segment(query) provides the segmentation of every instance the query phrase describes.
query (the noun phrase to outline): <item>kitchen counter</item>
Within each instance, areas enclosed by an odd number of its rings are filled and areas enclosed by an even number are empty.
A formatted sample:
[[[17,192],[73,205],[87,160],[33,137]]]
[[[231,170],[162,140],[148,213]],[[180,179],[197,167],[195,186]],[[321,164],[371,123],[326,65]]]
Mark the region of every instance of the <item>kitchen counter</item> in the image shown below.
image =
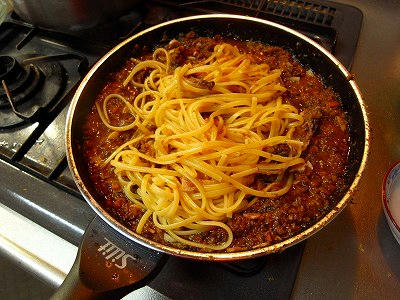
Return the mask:
[[[293,299],[319,299],[323,298],[348,299],[392,299],[400,297],[400,246],[393,237],[386,222],[381,203],[381,186],[384,175],[391,165],[400,159],[400,2],[396,0],[378,1],[338,1],[356,6],[364,13],[363,25],[352,69],[368,108],[370,124],[372,132],[370,154],[365,172],[351,203],[334,221],[307,241],[294,290],[292,294]]]

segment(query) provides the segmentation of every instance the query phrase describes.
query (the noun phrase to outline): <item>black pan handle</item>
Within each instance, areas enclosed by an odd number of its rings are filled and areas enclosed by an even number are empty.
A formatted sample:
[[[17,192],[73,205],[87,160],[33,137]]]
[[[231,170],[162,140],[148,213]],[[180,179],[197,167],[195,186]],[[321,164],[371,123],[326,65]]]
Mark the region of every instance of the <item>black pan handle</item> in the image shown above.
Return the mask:
[[[135,289],[145,286],[149,282],[159,273],[166,260],[167,256],[159,252],[149,249],[134,242],[123,236],[109,226],[99,217],[95,217],[86,230],[73,266],[63,283],[52,297],[52,299],[119,299]]]

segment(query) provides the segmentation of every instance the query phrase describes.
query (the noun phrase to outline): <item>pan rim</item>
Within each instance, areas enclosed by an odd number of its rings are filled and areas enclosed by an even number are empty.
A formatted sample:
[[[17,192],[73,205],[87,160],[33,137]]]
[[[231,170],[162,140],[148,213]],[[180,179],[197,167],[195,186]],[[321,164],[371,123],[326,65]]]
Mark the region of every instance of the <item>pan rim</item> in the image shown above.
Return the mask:
[[[95,212],[100,217],[110,226],[125,237],[136,242],[141,245],[155,250],[176,256],[198,260],[227,261],[253,258],[264,255],[279,252],[304,240],[317,232],[324,227],[338,215],[345,207],[353,194],[362,174],[365,169],[369,151],[369,146],[370,130],[366,106],[360,91],[356,83],[351,75],[347,70],[333,55],[324,48],[306,36],[294,30],[282,25],[273,22],[252,17],[228,14],[205,14],[176,19],[153,26],[138,33],[118,44],[102,57],[91,69],[82,81],[77,90],[72,100],[68,111],[67,118],[65,140],[67,152],[67,160],[74,179],[79,189],[88,203]],[[365,128],[365,134],[364,149],[359,168],[351,184],[346,193],[338,203],[321,219],[308,228],[285,240],[276,244],[244,251],[220,253],[208,252],[201,252],[186,250],[164,245],[153,241],[141,236],[124,226],[112,217],[108,212],[104,210],[87,189],[79,173],[75,162],[71,144],[72,140],[72,127],[75,108],[87,83],[100,66],[116,51],[128,43],[149,32],[175,23],[201,19],[209,19],[212,18],[222,18],[243,20],[261,23],[270,26],[275,27],[294,35],[309,43],[333,62],[348,80],[355,94],[361,109],[363,119]]]

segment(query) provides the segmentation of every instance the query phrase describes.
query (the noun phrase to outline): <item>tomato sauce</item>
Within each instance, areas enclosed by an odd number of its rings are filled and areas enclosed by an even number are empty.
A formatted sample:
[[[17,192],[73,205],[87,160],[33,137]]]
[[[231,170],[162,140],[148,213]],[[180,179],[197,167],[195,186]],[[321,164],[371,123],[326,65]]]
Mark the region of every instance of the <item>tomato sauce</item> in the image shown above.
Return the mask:
[[[304,168],[295,172],[294,182],[289,192],[279,198],[269,199],[260,199],[244,211],[234,213],[232,218],[227,221],[234,234],[232,245],[224,251],[240,251],[274,244],[293,236],[313,224],[324,216],[338,201],[341,194],[347,187],[344,179],[349,151],[349,136],[346,116],[341,107],[340,101],[332,89],[324,86],[320,78],[311,71],[306,69],[297,62],[290,53],[282,48],[249,42],[227,41],[221,37],[209,38],[199,38],[191,33],[164,46],[168,49],[174,49],[172,60],[174,66],[206,58],[212,51],[215,45],[223,41],[236,45],[240,51],[250,53],[255,62],[269,64],[272,69],[282,69],[281,80],[287,90],[282,96],[284,102],[289,103],[299,109],[305,121],[294,133],[295,138],[304,142],[305,147],[302,156],[307,163]],[[85,125],[84,153],[87,159],[90,176],[98,191],[103,197],[99,200],[100,204],[118,220],[133,231],[144,212],[141,208],[127,199],[124,194],[111,166],[98,167],[117,147],[131,138],[133,131],[127,131],[114,138],[109,138],[110,131],[101,121],[94,106]],[[110,74],[104,87],[96,99],[100,104],[110,93],[119,93],[132,102],[139,91],[130,85],[124,88],[122,84],[135,64],[132,60],[128,60],[122,69],[116,73]],[[123,110],[121,102],[111,100],[107,106],[111,124],[119,126],[132,122],[132,116]],[[212,229],[205,233],[189,236],[192,241],[214,244],[220,243],[226,239],[226,232],[221,229]],[[142,235],[163,244],[173,245],[164,240],[163,232],[150,221],[146,221]],[[267,176],[256,176],[251,184],[257,188],[261,188],[272,179]],[[289,150],[278,145],[272,151],[283,154]],[[138,145],[139,151],[145,153],[149,150],[146,144]],[[202,85],[211,83],[198,82]]]

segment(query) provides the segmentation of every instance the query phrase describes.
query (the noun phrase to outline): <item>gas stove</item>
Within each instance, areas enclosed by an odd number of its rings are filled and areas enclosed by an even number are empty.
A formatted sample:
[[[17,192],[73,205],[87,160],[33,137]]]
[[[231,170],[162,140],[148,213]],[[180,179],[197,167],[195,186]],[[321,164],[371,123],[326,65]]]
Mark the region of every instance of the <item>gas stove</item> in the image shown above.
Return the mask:
[[[114,21],[84,32],[69,34],[49,31],[35,27],[22,21],[13,12],[0,27],[0,161],[1,177],[0,198],[4,204],[73,244],[78,246],[84,229],[94,215],[80,194],[68,169],[65,153],[64,138],[65,121],[69,103],[77,86],[92,64],[112,47],[127,37],[145,28],[173,18],[204,13],[231,13],[253,16],[277,22],[300,31],[316,41],[330,51],[350,69],[361,27],[362,13],[354,7],[327,1],[239,1],[227,0],[223,1],[147,1],[145,5]],[[196,262],[171,257],[159,275],[149,286],[168,298],[225,298],[238,297],[289,298],[292,290],[304,247],[303,243],[281,253],[243,262],[219,264]]]

